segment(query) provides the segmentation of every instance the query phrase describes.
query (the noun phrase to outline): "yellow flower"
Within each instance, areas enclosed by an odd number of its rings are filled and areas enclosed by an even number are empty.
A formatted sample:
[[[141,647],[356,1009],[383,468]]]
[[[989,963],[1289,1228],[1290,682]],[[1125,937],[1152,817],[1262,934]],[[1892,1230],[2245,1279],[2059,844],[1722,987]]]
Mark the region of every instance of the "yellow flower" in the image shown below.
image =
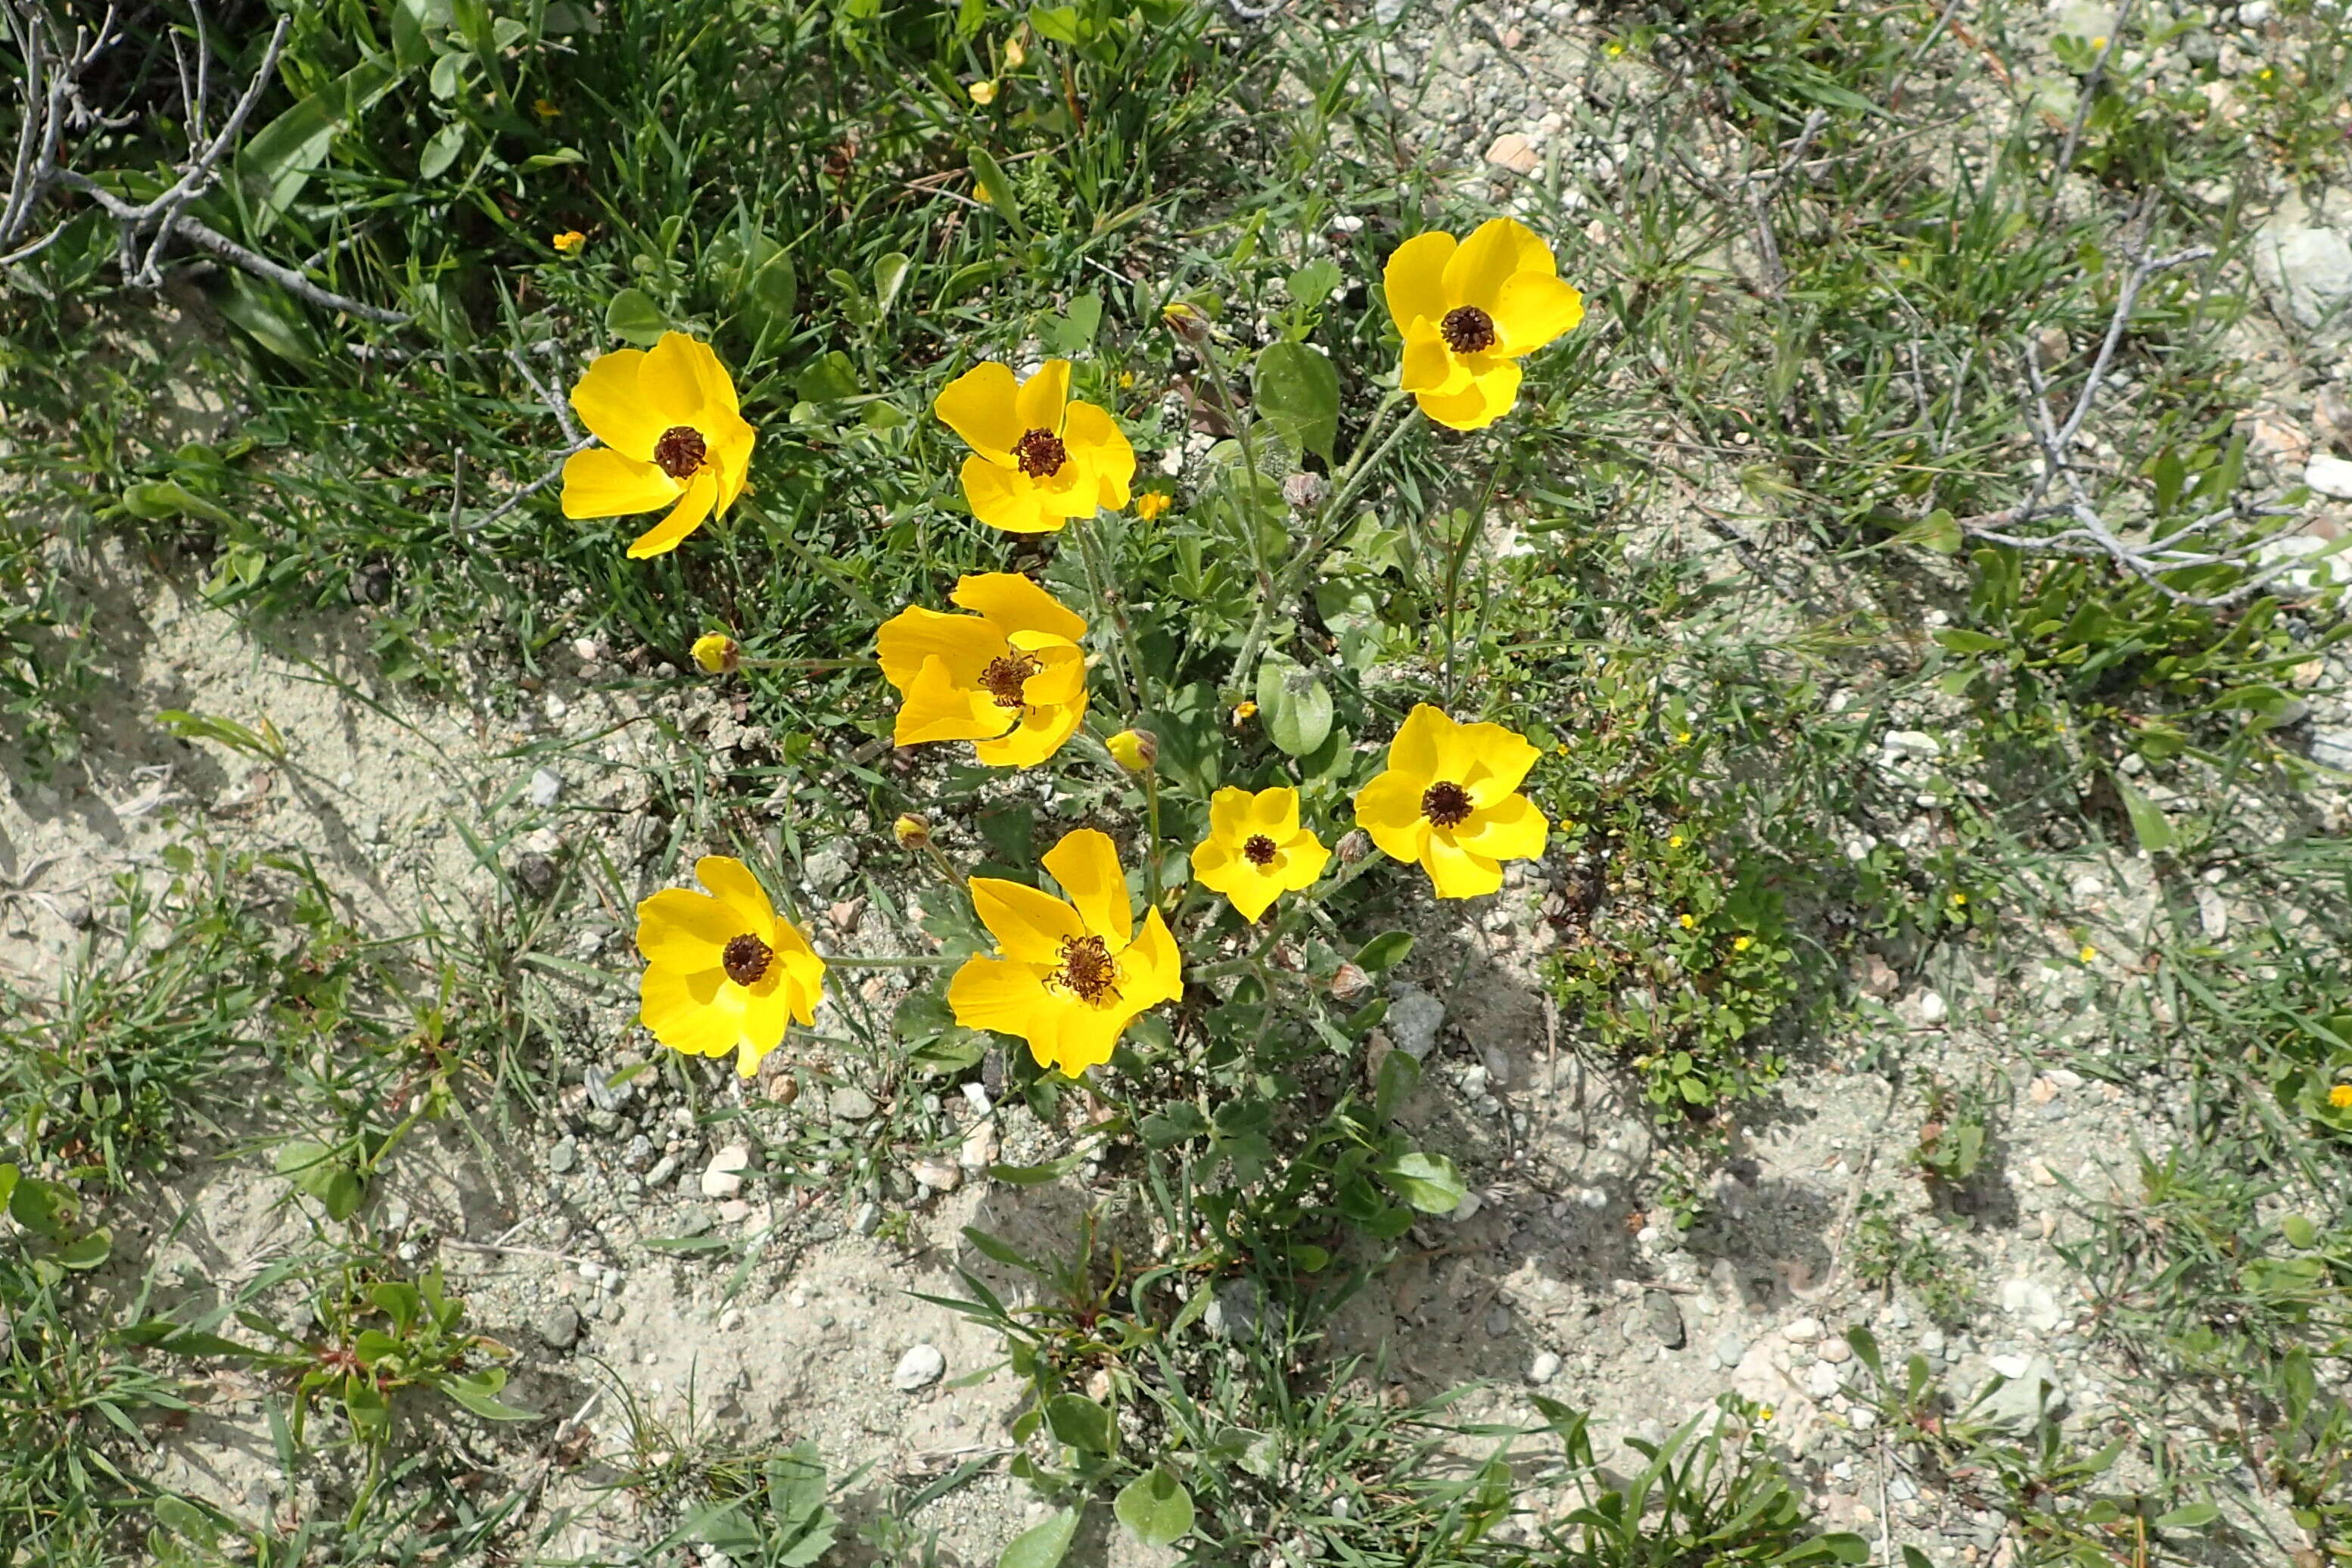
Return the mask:
[[[763,1057],[780,1044],[791,1021],[811,1026],[826,967],[797,926],[779,917],[751,871],[739,859],[713,856],[697,861],[696,875],[709,894],[677,888],[662,890],[638,905],[637,946],[649,965],[641,980],[641,1020],[662,1044],[683,1054],[719,1057],[736,1052],[740,1074],[752,1077]]]
[[[551,241],[551,246],[558,253],[568,256],[576,254],[584,247],[586,237],[583,233],[576,230],[567,230],[552,235]]]
[[[1759,1406],[1757,1414],[1759,1421],[1765,1423],[1769,1423],[1775,1418],[1776,1411],[1774,1407],[1769,1405]]]
[[[1017,69],[1026,61],[1025,45],[1020,36],[1016,35],[1008,39],[1004,47],[1003,58],[1005,68],[1009,70]]]
[[[1484,223],[1464,242],[1437,230],[1410,238],[1389,257],[1383,276],[1388,310],[1404,341],[1400,387],[1415,395],[1422,412],[1439,424],[1459,430],[1483,429],[1511,408],[1521,382],[1520,357],[1542,347],[1580,322],[1584,308],[1580,291],[1558,279],[1550,250],[1532,231],[1511,218],[1496,218]]]
[[[741,418],[732,381],[708,345],[681,333],[667,332],[650,352],[626,348],[602,355],[592,363],[571,395],[572,405],[590,430],[606,444],[572,455],[563,467],[562,512],[572,520],[622,516],[671,507],[665,519],[629,545],[628,555],[636,560],[671,552],[715,512],[722,515],[744,487],[756,432]]]
[[[533,112],[543,120],[551,120],[561,116],[562,112],[561,109],[550,100],[542,96],[535,99],[532,105]]]
[[[1211,797],[1211,835],[1192,850],[1190,860],[1200,884],[1227,897],[1245,920],[1255,922],[1282,892],[1303,890],[1318,880],[1331,853],[1299,821],[1299,795],[1294,787],[1274,787],[1254,794],[1237,787],[1224,787]]]
[[[1389,767],[1354,797],[1357,819],[1382,851],[1394,858],[1422,863],[1441,898],[1465,898],[1495,892],[1502,884],[1501,860],[1541,856],[1548,839],[1548,824],[1532,802],[1515,793],[1539,752],[1517,733],[1494,723],[1460,724],[1432,705],[1415,706],[1389,748]]]
[[[1692,732],[1686,729],[1677,732],[1675,739],[1675,743],[1678,745],[1687,744],[1692,740]]]
[[[974,449],[961,469],[967,503],[979,521],[1011,532],[1058,531],[1069,519],[1091,517],[1098,509],[1118,510],[1128,505],[1135,465],[1134,450],[1109,415],[1093,405],[1068,400],[1069,362],[1048,359],[1028,382],[1017,384],[1008,367],[992,362],[978,365],[950,384],[934,402],[934,413]]]
[[[1077,729],[1087,706],[1085,658],[1079,644],[1087,624],[1024,576],[1010,574],[981,574],[961,578],[950,600],[977,614],[959,616],[910,606],[882,626],[877,635],[881,672],[903,697],[893,737],[898,746],[953,740],[973,740],[977,759],[986,765],[1034,766],[1054,754]]]
[[[1112,735],[1106,742],[1106,747],[1115,762],[1127,772],[1139,774],[1149,772],[1156,763],[1158,751],[1156,736],[1150,731],[1128,729]]]
[[[740,668],[741,647],[732,637],[714,633],[699,637],[692,646],[691,655],[696,664],[706,673],[716,675],[733,672]]]
[[[927,819],[918,815],[905,814],[898,816],[893,823],[894,837],[902,847],[912,850],[919,850],[930,843],[930,829]]]
[[[1956,890],[1949,895],[1949,901],[1953,907],[1958,908],[1965,907],[1969,901],[1967,894],[1963,891]]]
[[[976,180],[973,188],[973,200],[985,205],[992,203],[992,197],[988,187],[984,184]]]
[[[1687,930],[1695,929],[1696,923],[1695,918],[1690,914],[1686,912],[1679,916],[1679,923],[1683,929]]]
[[[1751,936],[1743,934],[1736,937],[1733,942],[1734,952],[1745,952],[1752,945],[1753,940]]]
[[[1244,700],[1234,706],[1232,715],[1232,721],[1236,727],[1245,723],[1258,713],[1260,708],[1254,700]]]
[[[1135,384],[1136,378],[1134,372],[1129,370],[1119,372],[1118,378],[1118,384],[1121,389],[1131,389]]]
[[[1044,866],[1067,895],[1067,901],[1021,883],[975,877],[970,884],[977,915],[997,941],[999,954],[969,958],[950,981],[948,999],[958,1025],[1024,1038],[1037,1062],[1074,1078],[1108,1059],[1119,1035],[1142,1011],[1181,996],[1181,955],[1157,908],[1148,910],[1139,936],[1135,934],[1129,889],[1110,837],[1096,829],[1079,829],[1066,836],[1044,858]]]
[[[1172,497],[1165,491],[1149,490],[1134,495],[1133,509],[1138,518],[1147,521],[1155,520],[1166,512],[1172,503]]]
[[[1683,847],[1685,841],[1684,836],[1677,833],[1670,836],[1667,846],[1671,848],[1677,849]]]
[[[2352,1109],[2352,1083],[2341,1083],[2332,1087],[2328,1097],[2331,1107],[2338,1109]]]
[[[2078,957],[2081,963],[2088,964],[2094,962],[2098,956],[2098,952],[2095,946],[2085,943],[2079,949]]]
[[[983,107],[992,103],[997,95],[997,84],[992,79],[971,83],[967,89],[971,100],[976,104]]]

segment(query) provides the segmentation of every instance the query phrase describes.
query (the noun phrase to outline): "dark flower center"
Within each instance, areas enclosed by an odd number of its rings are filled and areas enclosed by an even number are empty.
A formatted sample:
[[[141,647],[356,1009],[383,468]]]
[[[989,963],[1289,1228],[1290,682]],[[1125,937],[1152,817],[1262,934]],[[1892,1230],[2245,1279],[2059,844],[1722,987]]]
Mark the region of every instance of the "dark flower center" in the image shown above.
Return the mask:
[[[740,985],[752,985],[765,973],[774,953],[767,943],[755,935],[745,933],[735,937],[727,944],[723,953],[723,965],[730,978]]]
[[[1244,844],[1243,852],[1245,858],[1254,865],[1264,867],[1271,864],[1276,856],[1277,847],[1268,836],[1254,835]]]
[[[1466,820],[1473,811],[1473,803],[1465,789],[1461,784],[1440,780],[1426,788],[1422,802],[1422,813],[1434,826],[1450,829]]]
[[[673,479],[685,479],[698,471],[705,463],[708,446],[702,434],[692,426],[676,426],[665,430],[655,445],[652,460]]]
[[[1012,654],[993,659],[980,674],[980,685],[990,692],[998,705],[1010,710],[1022,710],[1025,705],[1024,681],[1042,668],[1041,661],[1027,654]]]
[[[1441,321],[1441,334],[1447,346],[1456,353],[1474,353],[1488,349],[1497,342],[1497,335],[1492,317],[1478,306],[1462,305],[1449,311]]]
[[[1021,471],[1031,478],[1048,478],[1057,473],[1067,461],[1067,449],[1060,437],[1044,428],[1033,428],[1024,433],[1013,447]]]
[[[1051,979],[1067,990],[1090,1005],[1106,999],[1118,1000],[1116,963],[1100,935],[1063,938],[1060,949],[1061,967]]]

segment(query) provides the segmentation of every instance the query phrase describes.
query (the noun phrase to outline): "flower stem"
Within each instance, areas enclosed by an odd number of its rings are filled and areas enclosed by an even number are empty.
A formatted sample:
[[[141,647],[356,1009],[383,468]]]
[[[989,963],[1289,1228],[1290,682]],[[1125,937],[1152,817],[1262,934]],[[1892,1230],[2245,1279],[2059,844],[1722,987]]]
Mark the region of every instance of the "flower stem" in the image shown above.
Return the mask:
[[[1456,639],[1455,618],[1460,575],[1471,549],[1483,531],[1485,512],[1496,487],[1504,455],[1499,447],[1477,500],[1468,513],[1459,539],[1450,542],[1444,587],[1444,682],[1446,709],[1450,711],[1456,698],[1455,664]]]
[[[1160,876],[1160,840],[1161,837],[1160,795],[1155,765],[1144,772],[1143,780],[1146,794],[1149,834],[1146,848],[1146,862],[1148,892],[1150,907],[1157,909],[1160,905],[1162,893]]]
[[[935,844],[925,842],[923,849],[929,862],[939,872],[949,886],[959,889],[965,888],[965,879],[955,868]]]
[[[877,668],[879,663],[876,658],[869,656],[835,658],[740,658],[737,668],[781,668],[812,672],[840,669]]]
[[[1271,596],[1274,590],[1273,576],[1265,560],[1263,542],[1253,512],[1260,500],[1260,472],[1255,458],[1251,421],[1244,419],[1213,344],[1205,342],[1199,346],[1199,357],[1210,374],[1226,411],[1232,416],[1250,487],[1247,505],[1240,510],[1242,524],[1261,596]]]
[[[1144,668],[1122,599],[1116,593],[1107,562],[1102,560],[1100,542],[1095,538],[1094,518],[1075,525],[1089,587],[1102,611],[1112,622],[1117,659],[1124,671],[1123,681],[1129,688],[1130,713],[1139,719],[1149,708]]]

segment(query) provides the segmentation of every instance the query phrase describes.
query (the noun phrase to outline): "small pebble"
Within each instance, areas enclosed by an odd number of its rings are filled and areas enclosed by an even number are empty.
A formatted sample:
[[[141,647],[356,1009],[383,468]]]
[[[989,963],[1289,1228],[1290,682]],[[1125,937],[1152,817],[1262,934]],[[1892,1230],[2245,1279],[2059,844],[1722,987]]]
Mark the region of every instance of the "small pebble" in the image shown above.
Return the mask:
[[[562,793],[563,783],[560,775],[549,769],[542,768],[534,772],[530,782],[528,792],[531,804],[538,808],[545,809],[552,806]]]
[[[1543,1351],[1534,1358],[1528,1375],[1528,1383],[1539,1386],[1549,1384],[1562,1369],[1562,1358],[1552,1351]]]
[[[1716,1340],[1713,1354],[1719,1364],[1727,1368],[1736,1368],[1744,1357],[1747,1350],[1745,1342],[1737,1333],[1726,1331]]]
[[[919,1343],[908,1350],[900,1359],[892,1374],[893,1386],[902,1392],[913,1393],[929,1386],[943,1375],[946,1366],[944,1355],[939,1349],[927,1343]]]

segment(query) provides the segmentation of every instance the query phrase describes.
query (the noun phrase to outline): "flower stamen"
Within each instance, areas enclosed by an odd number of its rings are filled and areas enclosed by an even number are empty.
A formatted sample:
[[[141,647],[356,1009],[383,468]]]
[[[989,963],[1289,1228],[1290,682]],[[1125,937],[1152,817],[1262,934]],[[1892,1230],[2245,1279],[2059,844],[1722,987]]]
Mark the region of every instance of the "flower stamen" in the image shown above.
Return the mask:
[[[1473,803],[1465,789],[1459,784],[1440,780],[1427,787],[1422,800],[1422,815],[1434,826],[1450,829],[1466,820],[1474,809]]]
[[[724,949],[722,962],[729,977],[740,985],[749,986],[758,982],[766,972],[773,955],[773,950],[759,937],[746,932],[734,937]]]
[[[1061,966],[1048,981],[1067,990],[1087,1005],[1097,1005],[1107,999],[1118,1001],[1117,964],[1101,936],[1090,935],[1063,938],[1060,945]]]
[[[1478,353],[1490,348],[1499,340],[1493,318],[1484,310],[1473,305],[1462,305],[1452,310],[1442,319],[1440,332],[1448,348],[1456,353],[1465,354]]]
[[[979,684],[991,693],[998,706],[1017,711],[1026,706],[1024,682],[1042,669],[1042,662],[1031,655],[1015,653],[997,658],[985,667],[979,678]]]
[[[1270,865],[1276,857],[1277,847],[1270,837],[1265,835],[1253,835],[1243,846],[1243,856],[1252,864],[1262,868]]]
[[[672,479],[686,479],[699,470],[706,460],[708,449],[705,438],[699,431],[689,426],[676,426],[666,430],[655,445],[652,460]]]
[[[1042,428],[1032,428],[1024,434],[1013,448],[1021,471],[1030,478],[1049,478],[1059,472],[1067,460],[1067,450],[1062,439],[1053,433]]]

